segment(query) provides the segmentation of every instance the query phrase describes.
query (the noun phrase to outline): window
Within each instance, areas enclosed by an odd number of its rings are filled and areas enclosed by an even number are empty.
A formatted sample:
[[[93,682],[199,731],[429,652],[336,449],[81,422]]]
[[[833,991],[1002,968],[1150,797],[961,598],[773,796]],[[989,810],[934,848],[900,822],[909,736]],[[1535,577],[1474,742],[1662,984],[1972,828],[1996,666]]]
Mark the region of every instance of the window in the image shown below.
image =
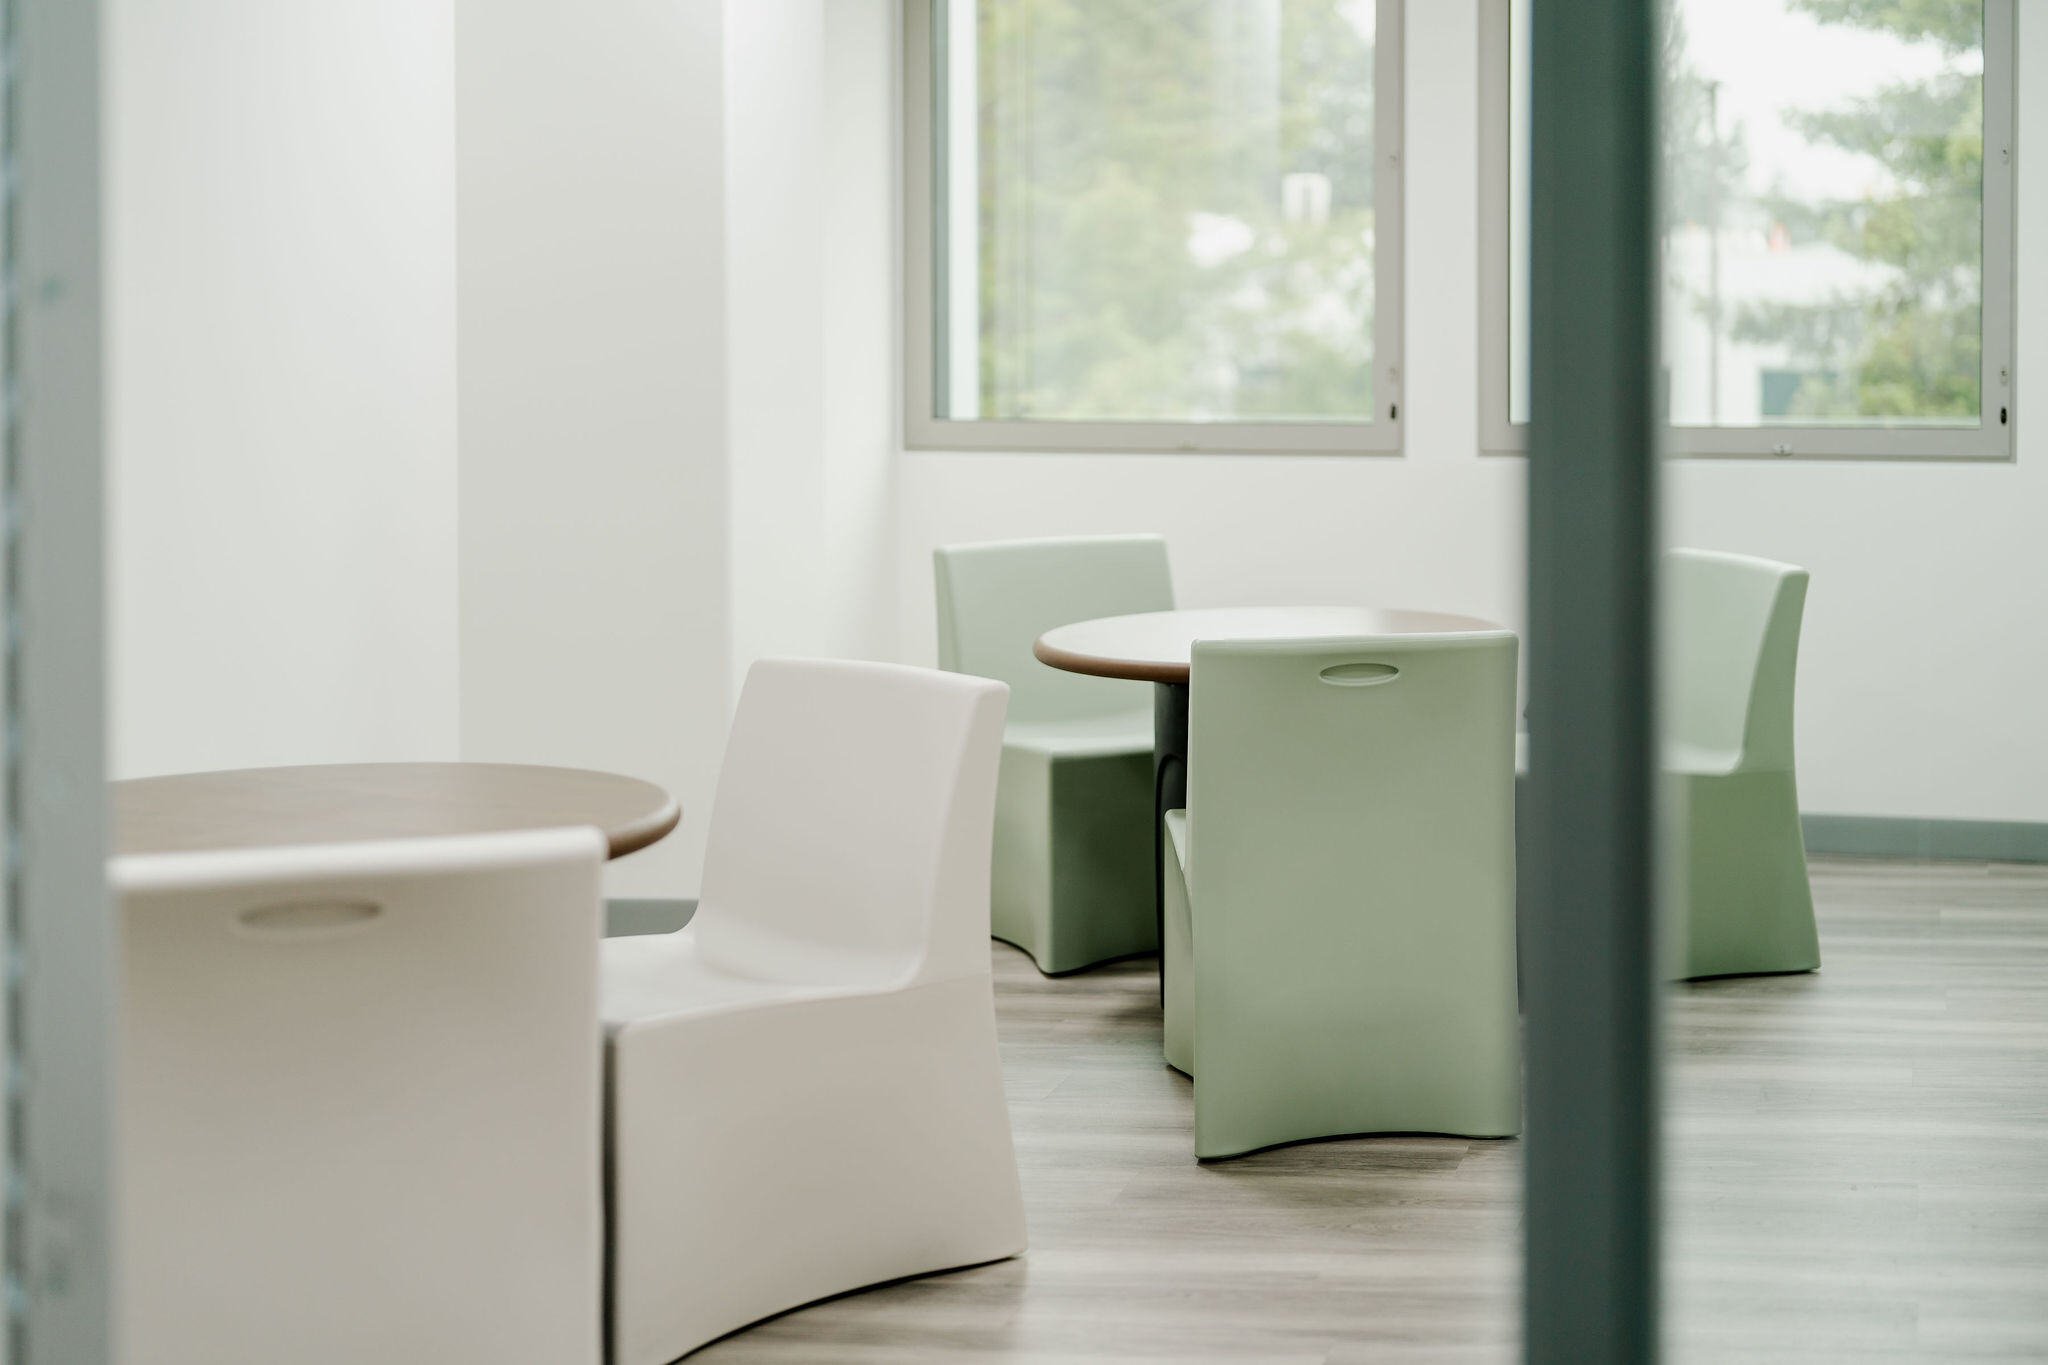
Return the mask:
[[[1400,444],[1400,0],[906,0],[906,437],[912,447],[948,449],[1397,452]]]
[[[1916,0],[1911,5],[1844,0],[1667,0],[1664,42],[1661,330],[1667,449],[1687,455],[2009,458],[2012,447],[2012,0]],[[1521,451],[1528,417],[1528,0],[1482,0],[1482,441],[1489,451]]]

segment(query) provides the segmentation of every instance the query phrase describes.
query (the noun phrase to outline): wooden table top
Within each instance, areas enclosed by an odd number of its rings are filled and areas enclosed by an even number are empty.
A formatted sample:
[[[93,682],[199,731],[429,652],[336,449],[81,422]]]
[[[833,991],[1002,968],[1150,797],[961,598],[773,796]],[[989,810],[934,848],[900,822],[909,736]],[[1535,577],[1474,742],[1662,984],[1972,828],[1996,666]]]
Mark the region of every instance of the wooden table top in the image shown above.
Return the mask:
[[[1079,674],[1183,685],[1189,680],[1193,646],[1199,640],[1294,639],[1485,633],[1500,632],[1505,628],[1479,618],[1449,613],[1386,608],[1329,606],[1187,609],[1102,618],[1057,627],[1042,634],[1034,644],[1034,657],[1050,666]]]
[[[396,763],[301,766],[221,771],[133,779],[112,783],[115,851],[124,855],[209,851],[471,834],[573,826],[593,826],[603,832],[613,859],[655,843],[676,827],[682,814],[675,800],[659,786],[638,779],[591,770],[525,765],[470,763]]]

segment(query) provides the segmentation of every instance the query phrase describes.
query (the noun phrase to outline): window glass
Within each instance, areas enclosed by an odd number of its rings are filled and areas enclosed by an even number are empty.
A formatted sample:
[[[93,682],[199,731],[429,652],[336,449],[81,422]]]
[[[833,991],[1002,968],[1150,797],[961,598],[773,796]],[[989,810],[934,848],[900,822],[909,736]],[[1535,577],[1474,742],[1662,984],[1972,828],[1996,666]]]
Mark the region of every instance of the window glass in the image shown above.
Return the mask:
[[[935,416],[951,419],[1182,422],[1371,421],[1374,406],[1375,222],[1375,0],[957,0],[941,7],[939,121]]]
[[[1670,0],[1664,41],[1663,330],[1665,409],[1674,427],[1979,425],[1982,409],[1985,94],[1983,0]],[[1510,417],[1527,421],[1527,0],[1514,0],[1510,92]]]

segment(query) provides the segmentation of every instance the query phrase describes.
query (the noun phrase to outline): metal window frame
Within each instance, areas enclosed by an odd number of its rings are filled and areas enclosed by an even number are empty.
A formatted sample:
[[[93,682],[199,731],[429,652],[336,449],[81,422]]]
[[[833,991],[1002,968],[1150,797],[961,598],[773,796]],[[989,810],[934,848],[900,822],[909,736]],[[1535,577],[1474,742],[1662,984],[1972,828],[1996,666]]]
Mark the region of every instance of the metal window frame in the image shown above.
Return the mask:
[[[1985,0],[1985,158],[1983,200],[1983,293],[1979,423],[1974,428],[1931,424],[1861,427],[1800,423],[1746,427],[1661,424],[1664,453],[1696,458],[2011,462],[2015,457],[2016,402],[2014,284],[2016,268],[2014,201],[2016,47],[2013,0]],[[1510,338],[1508,322],[1509,254],[1508,211],[1510,0],[1480,0],[1479,50],[1480,358],[1479,390],[1481,451],[1489,455],[1523,455],[1528,451],[1527,425],[1508,421]]]
[[[105,873],[107,816],[104,753],[102,166],[100,0],[6,0],[12,50],[7,52],[9,341],[6,439],[8,604],[15,618],[6,649],[9,719],[6,768],[10,829],[7,911],[18,971],[7,985],[18,1075],[10,1159],[23,1197],[8,1258],[21,1292],[9,1306],[12,1365],[109,1365],[114,1356],[112,1196],[118,928]]]
[[[936,38],[944,23],[937,11],[947,0],[906,0],[903,11],[903,255],[904,289],[902,428],[906,449],[929,451],[1001,451],[1067,453],[1160,453],[1398,455],[1402,452],[1403,301],[1405,210],[1403,155],[1403,0],[1377,0],[1375,71],[1376,205],[1374,353],[1374,420],[1369,422],[1260,421],[1178,422],[942,419],[934,416],[941,333],[936,325],[938,253],[945,248],[934,204],[937,159],[944,153],[944,133],[933,113],[938,84]]]

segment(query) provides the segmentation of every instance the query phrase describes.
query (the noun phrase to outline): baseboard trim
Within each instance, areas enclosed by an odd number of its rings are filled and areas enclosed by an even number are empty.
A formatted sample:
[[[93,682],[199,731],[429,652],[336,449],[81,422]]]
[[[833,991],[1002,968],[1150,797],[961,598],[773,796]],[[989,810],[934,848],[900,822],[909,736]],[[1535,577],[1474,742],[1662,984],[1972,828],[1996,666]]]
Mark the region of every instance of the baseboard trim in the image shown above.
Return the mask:
[[[1801,817],[1808,853],[1938,860],[2024,862],[2048,862],[2048,823],[1815,814]]]
[[[606,900],[606,937],[645,935],[671,932],[684,926],[693,915],[697,905],[696,898],[623,898]]]

